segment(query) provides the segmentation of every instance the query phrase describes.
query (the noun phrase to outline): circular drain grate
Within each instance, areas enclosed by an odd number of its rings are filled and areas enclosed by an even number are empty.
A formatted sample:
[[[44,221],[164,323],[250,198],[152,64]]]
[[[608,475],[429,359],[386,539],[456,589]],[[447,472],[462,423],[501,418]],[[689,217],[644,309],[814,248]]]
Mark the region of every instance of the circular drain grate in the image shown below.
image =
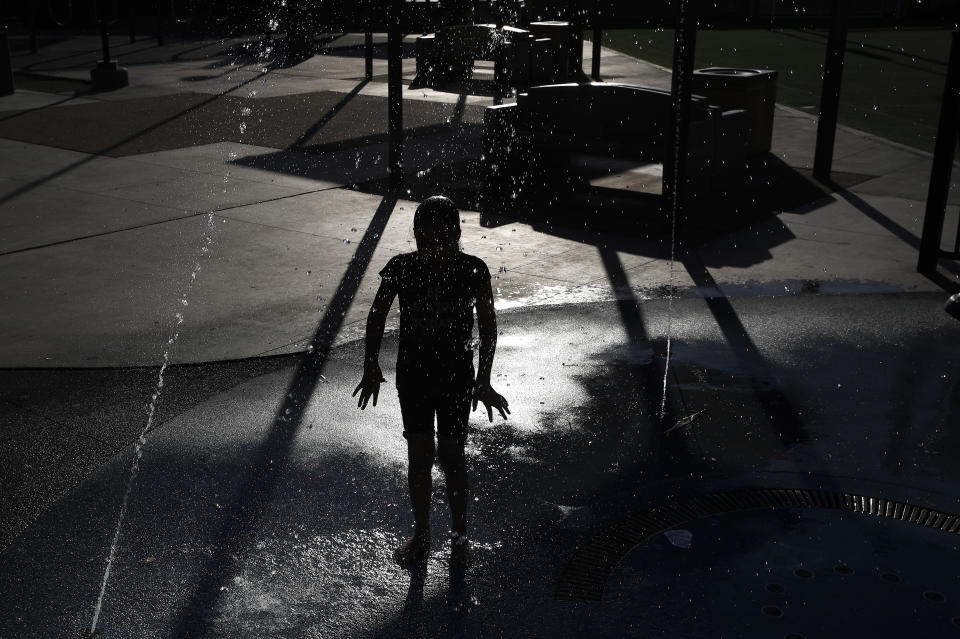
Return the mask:
[[[633,548],[658,533],[688,522],[716,515],[753,509],[820,508],[848,511],[908,522],[954,534],[960,534],[960,515],[897,501],[842,492],[795,489],[754,489],[719,492],[698,496],[682,501],[674,501],[628,517],[595,536],[577,551],[562,574],[556,590],[556,598],[574,601],[600,601],[607,581],[612,571]],[[841,574],[850,569],[844,565],[835,569]]]

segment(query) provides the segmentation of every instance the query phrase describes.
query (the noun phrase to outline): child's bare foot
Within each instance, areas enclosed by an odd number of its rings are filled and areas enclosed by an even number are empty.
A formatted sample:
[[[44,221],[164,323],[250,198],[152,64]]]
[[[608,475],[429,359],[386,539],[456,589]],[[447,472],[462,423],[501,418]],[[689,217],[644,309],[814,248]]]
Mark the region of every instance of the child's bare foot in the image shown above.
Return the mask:
[[[451,536],[450,546],[451,550],[450,560],[452,565],[459,567],[466,567],[470,562],[470,545],[469,540],[466,534],[462,533],[453,532]]]
[[[393,559],[401,566],[407,566],[423,559],[426,557],[431,547],[431,538],[429,531],[417,531],[393,552]]]

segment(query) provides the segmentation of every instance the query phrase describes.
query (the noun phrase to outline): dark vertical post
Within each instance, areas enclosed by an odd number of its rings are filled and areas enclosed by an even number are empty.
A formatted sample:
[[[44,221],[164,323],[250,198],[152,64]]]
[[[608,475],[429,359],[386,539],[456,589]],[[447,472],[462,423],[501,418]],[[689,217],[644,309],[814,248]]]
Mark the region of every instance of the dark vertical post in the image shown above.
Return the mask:
[[[600,80],[601,46],[602,30],[598,27],[594,27],[593,32],[592,53],[591,76],[593,80],[598,81]]]
[[[15,93],[15,84],[12,67],[7,32],[0,21],[0,96],[5,96]]]
[[[820,180],[830,180],[838,114],[845,47],[847,38],[849,7],[849,0],[833,0],[832,22],[827,45],[820,105],[814,162],[814,175]]]
[[[918,272],[931,272],[936,269],[941,243],[955,150],[958,133],[958,118],[960,118],[960,29],[955,25],[952,35],[952,41],[941,108],[924,221],[919,251]]]
[[[600,76],[601,49],[602,35],[602,29],[600,21],[600,8],[599,4],[600,0],[594,0],[592,23],[593,30],[592,41],[592,53],[591,78],[595,81],[600,81]]]
[[[388,112],[388,126],[389,148],[388,158],[391,188],[402,188],[403,150],[402,83],[402,18],[403,0],[388,0]]]
[[[156,37],[158,46],[163,46],[164,42],[162,12],[162,0],[156,0]]]
[[[373,80],[373,38],[372,33],[368,30],[365,34],[365,80]]]
[[[29,0],[28,5],[28,24],[31,52],[36,54],[38,50],[38,43],[36,25],[36,17],[35,6],[36,0]]]
[[[128,16],[129,40],[132,45],[136,40],[135,29],[135,0],[127,0]]]
[[[672,76],[671,97],[673,113],[673,122],[671,152],[664,163],[662,188],[663,200],[677,228],[683,221],[686,193],[685,185],[690,116],[690,104],[692,92],[692,79],[695,61],[696,35],[696,18],[694,14],[695,0],[679,0],[677,6],[677,19]]]
[[[365,58],[365,79],[369,81],[373,79],[373,45],[372,22],[373,4],[372,0],[367,0],[363,3],[364,11],[364,18],[365,32],[364,36]]]
[[[567,9],[569,30],[568,39],[568,73],[578,77],[582,74],[583,26],[579,0],[568,0]]]
[[[110,53],[109,36],[107,26],[107,19],[106,10],[101,6],[105,4],[106,0],[100,0],[101,10],[100,8],[99,23],[100,34],[102,49],[102,59],[105,64],[111,60]]]

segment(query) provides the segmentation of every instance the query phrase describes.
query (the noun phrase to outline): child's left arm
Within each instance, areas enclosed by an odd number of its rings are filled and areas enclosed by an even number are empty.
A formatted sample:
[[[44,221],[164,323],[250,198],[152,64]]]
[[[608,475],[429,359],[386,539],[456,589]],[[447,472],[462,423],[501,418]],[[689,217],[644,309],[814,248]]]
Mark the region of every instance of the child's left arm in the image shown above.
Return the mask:
[[[497,327],[492,289],[489,280],[485,280],[477,296],[476,307],[480,342],[478,370],[472,397],[472,409],[476,410],[479,401],[483,403],[487,410],[489,420],[493,422],[493,411],[495,407],[504,419],[510,413],[507,400],[493,389],[490,383],[492,367],[497,340]]]

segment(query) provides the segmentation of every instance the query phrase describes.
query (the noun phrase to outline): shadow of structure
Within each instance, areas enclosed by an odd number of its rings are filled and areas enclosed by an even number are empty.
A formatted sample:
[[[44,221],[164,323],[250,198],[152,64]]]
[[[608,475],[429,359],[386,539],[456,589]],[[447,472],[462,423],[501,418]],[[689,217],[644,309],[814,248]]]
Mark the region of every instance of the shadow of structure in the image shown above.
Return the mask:
[[[573,155],[564,165],[555,167],[522,185],[522,192],[485,191],[480,197],[482,220],[489,227],[520,219],[538,223],[548,222],[574,228],[626,233],[632,235],[669,232],[670,217],[662,197],[662,170],[659,164],[619,161],[584,155]],[[762,221],[778,214],[830,198],[837,187],[847,188],[872,177],[858,174],[835,175],[835,182],[827,186],[814,179],[810,170],[793,168],[771,154],[749,162],[746,173],[748,178],[744,184],[728,185],[726,192],[696,194],[684,208],[679,230],[687,246],[694,246]]]
[[[114,154],[126,145],[177,121],[196,113],[224,98],[225,94],[255,82],[259,78],[255,76],[238,83],[226,90],[214,95],[199,97],[186,106],[180,108],[170,115],[163,115],[138,128],[135,132],[128,134],[121,133],[117,138],[88,151],[90,154],[12,190],[0,197],[0,204],[4,204],[36,189],[89,163],[99,156]],[[21,252],[52,245],[47,245],[29,247],[4,254],[9,254]],[[12,139],[20,139],[30,142],[29,136],[25,138],[15,135],[6,135]],[[35,113],[37,109],[19,113],[26,115]],[[14,128],[22,124],[17,122]],[[83,237],[65,241],[74,241]],[[121,229],[113,232],[119,232],[125,229]],[[201,215],[206,213],[195,213]]]
[[[705,301],[741,371],[754,396],[783,445],[797,444],[806,440],[801,419],[783,391],[728,298],[719,294],[706,296]],[[697,255],[693,253],[686,253],[681,261],[689,274],[698,287],[720,291],[719,286]]]
[[[261,442],[236,495],[228,506],[213,551],[201,572],[201,578],[185,606],[178,614],[173,636],[180,638],[205,636],[209,621],[207,612],[214,607],[227,581],[233,577],[242,559],[252,548],[252,538],[279,479],[289,461],[289,454],[295,436],[301,425],[304,409],[320,380],[335,338],[357,291],[397,201],[396,197],[384,197],[372,218],[343,277],[340,282],[320,323],[281,403],[266,438]]]
[[[284,150],[237,158],[234,163],[264,170],[351,185],[364,192],[384,196],[393,192],[386,171],[389,148],[389,135],[381,123],[373,120],[373,112],[385,106],[381,97],[358,95],[367,81],[362,81],[351,92],[329,107],[326,115],[297,134],[297,139]],[[466,94],[461,94],[454,105],[406,100],[403,107],[410,126],[405,130],[406,150],[405,172],[416,175],[406,181],[406,196],[421,200],[437,193],[435,185],[444,182],[443,192],[455,191],[459,204],[475,202],[482,189],[482,175],[478,161],[482,138],[482,108],[466,104]]]
[[[366,55],[366,50],[364,44],[355,44],[333,45],[323,44],[322,49],[318,52],[324,55],[333,55],[338,57],[357,58],[364,58]],[[375,42],[372,47],[372,57],[387,60],[387,42]],[[401,57],[404,59],[410,59],[415,58],[415,44],[411,42],[403,42],[401,49]]]

